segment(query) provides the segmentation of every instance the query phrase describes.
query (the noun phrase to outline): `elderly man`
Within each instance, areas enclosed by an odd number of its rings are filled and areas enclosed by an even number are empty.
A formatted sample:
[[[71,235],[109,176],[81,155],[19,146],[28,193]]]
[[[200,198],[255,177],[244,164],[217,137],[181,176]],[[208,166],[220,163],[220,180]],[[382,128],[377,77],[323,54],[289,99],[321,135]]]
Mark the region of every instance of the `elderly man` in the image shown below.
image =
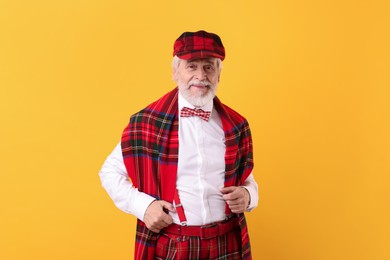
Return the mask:
[[[250,245],[244,213],[256,207],[258,202],[258,188],[252,174],[253,164],[252,141],[249,126],[245,118],[224,104],[215,96],[225,55],[225,49],[218,35],[203,31],[183,33],[174,43],[173,78],[178,86],[139,112],[131,116],[130,122],[123,132],[121,141],[107,159],[100,172],[102,184],[118,208],[137,217],[135,259],[251,259]]]

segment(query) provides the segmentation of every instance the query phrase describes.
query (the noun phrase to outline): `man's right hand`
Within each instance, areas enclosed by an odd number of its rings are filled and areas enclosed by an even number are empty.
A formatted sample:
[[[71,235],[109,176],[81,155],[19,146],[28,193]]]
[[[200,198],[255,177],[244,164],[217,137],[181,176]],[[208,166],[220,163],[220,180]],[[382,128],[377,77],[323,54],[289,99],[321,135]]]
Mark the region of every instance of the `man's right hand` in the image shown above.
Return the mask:
[[[146,210],[143,221],[146,224],[147,228],[156,233],[158,233],[164,228],[170,225],[173,221],[172,217],[164,211],[164,209],[169,211],[172,212],[176,212],[176,211],[172,204],[166,201],[160,200],[155,200],[150,204]]]

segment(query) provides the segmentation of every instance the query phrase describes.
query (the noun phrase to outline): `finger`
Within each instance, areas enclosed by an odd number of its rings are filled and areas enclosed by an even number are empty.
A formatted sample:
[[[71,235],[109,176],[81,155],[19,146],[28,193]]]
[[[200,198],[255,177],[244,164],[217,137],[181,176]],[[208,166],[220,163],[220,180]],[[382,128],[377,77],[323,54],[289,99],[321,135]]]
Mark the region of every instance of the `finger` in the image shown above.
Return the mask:
[[[158,229],[150,229],[151,231],[155,233],[159,233],[161,231]]]
[[[159,233],[160,232],[162,228],[155,227],[151,227],[149,228],[152,232],[157,233]]]
[[[244,201],[240,200],[236,199],[238,200],[231,200],[226,202],[231,209],[234,208],[243,208],[244,206]]]
[[[231,200],[233,199],[228,199],[230,200],[226,200],[226,203],[230,206],[238,205],[239,203],[237,199]]]
[[[159,229],[160,230],[170,225],[166,223],[162,220],[157,223],[154,223],[156,224],[152,227]]]
[[[235,200],[240,198],[241,197],[239,191],[239,190],[240,189],[236,188],[231,192],[223,195],[223,197],[226,201],[231,200]]]
[[[170,216],[166,210],[170,211],[171,212],[176,212],[176,211],[172,204],[168,202],[164,201],[160,201],[160,204],[163,208],[163,213],[160,220],[161,220],[161,224],[165,227],[171,224],[172,224],[173,220],[171,216]]]
[[[166,223],[166,221],[162,219],[161,219],[157,220],[158,221],[152,223],[148,228],[154,232],[158,232],[166,227],[170,225],[170,223]]]
[[[225,187],[220,190],[222,193],[223,194],[227,194],[232,192],[237,188],[234,186],[228,186],[230,187]]]
[[[167,215],[163,217],[161,223],[164,227],[166,227],[174,222],[173,221],[173,220],[171,216],[167,214],[165,214]]]
[[[234,206],[229,206],[229,207],[233,214],[234,213],[240,213],[244,212],[244,207],[241,205],[232,205]]]
[[[145,223],[148,229],[154,232],[158,233],[162,228],[159,224],[155,222],[151,223],[147,222],[148,223]]]
[[[172,206],[174,205],[166,201],[160,201],[160,203],[164,209],[166,209],[171,212],[176,212],[176,210],[174,206]]]
[[[242,209],[231,209],[232,213],[242,213],[245,211]]]

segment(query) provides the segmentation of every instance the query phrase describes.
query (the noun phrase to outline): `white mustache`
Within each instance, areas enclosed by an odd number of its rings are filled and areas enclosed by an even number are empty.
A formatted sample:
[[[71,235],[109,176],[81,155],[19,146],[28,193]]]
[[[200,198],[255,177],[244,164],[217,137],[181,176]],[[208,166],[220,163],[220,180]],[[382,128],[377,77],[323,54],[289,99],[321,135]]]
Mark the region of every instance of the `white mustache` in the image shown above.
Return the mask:
[[[203,81],[197,80],[191,80],[188,85],[190,86],[193,85],[200,85],[208,87],[211,85],[211,84],[212,83],[207,80],[201,80]]]

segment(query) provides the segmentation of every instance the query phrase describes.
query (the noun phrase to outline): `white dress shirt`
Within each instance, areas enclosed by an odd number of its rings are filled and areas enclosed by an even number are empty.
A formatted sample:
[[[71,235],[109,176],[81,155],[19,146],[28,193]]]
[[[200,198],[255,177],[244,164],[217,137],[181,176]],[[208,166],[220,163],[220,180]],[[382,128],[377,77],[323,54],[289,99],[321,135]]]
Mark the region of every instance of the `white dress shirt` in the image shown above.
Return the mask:
[[[224,188],[225,164],[224,156],[225,152],[224,133],[219,115],[213,106],[213,102],[211,101],[201,108],[205,111],[212,111],[209,122],[197,117],[179,117],[179,154],[177,180],[177,187],[187,220],[187,225],[202,225],[225,219],[225,204],[220,189]],[[134,187],[129,179],[123,160],[120,142],[106,160],[99,174],[104,187],[117,207],[125,212],[135,215],[138,219],[143,220],[146,209],[155,198],[139,191]],[[247,212],[258,206],[258,187],[251,173],[243,185],[248,191],[250,195],[250,203]],[[179,94],[178,105],[179,111],[184,107],[195,108]],[[177,213],[170,213],[175,223],[180,223]]]

